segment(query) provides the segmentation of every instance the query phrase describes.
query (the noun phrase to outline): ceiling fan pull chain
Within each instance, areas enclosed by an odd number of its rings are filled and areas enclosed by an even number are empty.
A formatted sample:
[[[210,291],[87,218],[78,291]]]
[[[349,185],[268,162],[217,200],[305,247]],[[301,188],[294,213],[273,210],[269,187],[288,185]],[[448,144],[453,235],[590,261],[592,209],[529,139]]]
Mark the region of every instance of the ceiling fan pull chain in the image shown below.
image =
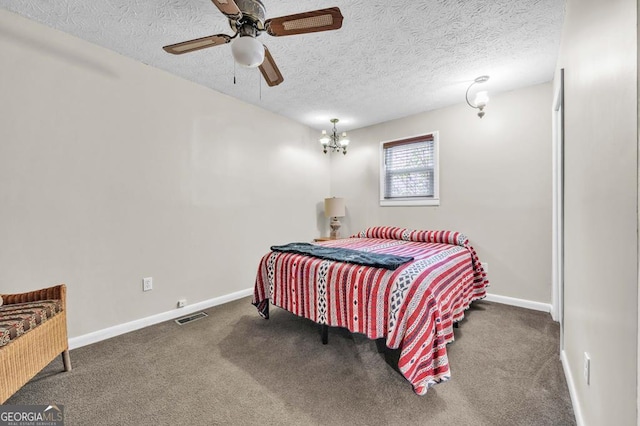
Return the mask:
[[[235,86],[236,82],[236,64],[234,60],[233,62],[233,83]]]

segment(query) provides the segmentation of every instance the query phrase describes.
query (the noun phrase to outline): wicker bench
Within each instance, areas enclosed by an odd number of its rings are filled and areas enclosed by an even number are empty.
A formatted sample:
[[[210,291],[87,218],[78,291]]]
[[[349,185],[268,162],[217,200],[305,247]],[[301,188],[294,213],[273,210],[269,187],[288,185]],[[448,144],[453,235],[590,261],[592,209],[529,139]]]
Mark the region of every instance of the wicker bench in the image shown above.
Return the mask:
[[[68,346],[66,312],[66,286],[62,284],[57,286],[26,293],[1,295],[3,303],[0,307],[0,404],[4,402],[53,360],[57,356],[61,354],[65,371],[71,370]]]

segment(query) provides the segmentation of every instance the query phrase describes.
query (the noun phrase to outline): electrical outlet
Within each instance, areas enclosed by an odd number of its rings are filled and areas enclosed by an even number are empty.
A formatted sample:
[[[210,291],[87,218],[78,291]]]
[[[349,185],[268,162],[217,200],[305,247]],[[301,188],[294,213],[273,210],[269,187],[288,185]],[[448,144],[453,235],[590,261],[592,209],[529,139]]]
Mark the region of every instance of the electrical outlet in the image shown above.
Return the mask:
[[[143,278],[143,291],[149,291],[153,289],[153,286],[152,277],[145,277],[147,278]]]
[[[488,273],[488,263],[486,262],[481,262],[481,265],[485,272],[486,273]]]
[[[584,357],[583,372],[586,383],[588,386],[590,383],[590,358],[587,352],[584,352]]]
[[[186,306],[186,299],[180,299],[179,301],[178,299],[177,306],[178,308],[182,308]]]

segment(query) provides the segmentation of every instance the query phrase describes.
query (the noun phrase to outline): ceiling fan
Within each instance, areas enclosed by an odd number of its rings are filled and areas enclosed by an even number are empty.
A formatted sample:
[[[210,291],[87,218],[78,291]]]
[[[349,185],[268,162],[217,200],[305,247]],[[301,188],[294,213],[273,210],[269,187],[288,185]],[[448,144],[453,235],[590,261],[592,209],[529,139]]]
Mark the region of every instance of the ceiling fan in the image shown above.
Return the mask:
[[[177,55],[233,42],[231,47],[234,58],[237,63],[246,67],[259,67],[263,77],[269,86],[275,86],[285,81],[268,49],[255,38],[265,31],[272,36],[282,36],[334,30],[341,28],[343,17],[338,7],[334,7],[274,18],[265,20],[266,10],[261,0],[212,0],[218,9],[228,18],[231,29],[235,32],[233,36],[218,34],[178,43],[162,47],[166,52]]]

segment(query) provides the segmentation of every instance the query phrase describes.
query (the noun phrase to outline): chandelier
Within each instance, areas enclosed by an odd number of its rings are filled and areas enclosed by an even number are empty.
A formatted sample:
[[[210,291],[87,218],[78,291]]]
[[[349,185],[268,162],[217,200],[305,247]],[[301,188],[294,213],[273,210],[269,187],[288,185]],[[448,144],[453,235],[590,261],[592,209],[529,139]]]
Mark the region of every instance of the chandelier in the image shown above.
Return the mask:
[[[340,119],[334,118],[329,121],[333,124],[332,134],[327,134],[326,130],[323,130],[321,138],[319,140],[323,147],[323,152],[326,154],[329,148],[332,152],[341,151],[346,155],[349,142],[350,142],[345,131],[340,135],[337,133],[336,124]]]

